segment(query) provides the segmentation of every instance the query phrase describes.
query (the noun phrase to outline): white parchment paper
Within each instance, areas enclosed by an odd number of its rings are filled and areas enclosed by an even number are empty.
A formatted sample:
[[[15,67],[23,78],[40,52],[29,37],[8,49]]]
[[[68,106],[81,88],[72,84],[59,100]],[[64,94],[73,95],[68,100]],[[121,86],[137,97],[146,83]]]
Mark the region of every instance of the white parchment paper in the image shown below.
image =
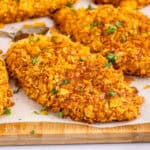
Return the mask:
[[[134,82],[131,84],[134,86],[139,90],[139,95],[143,96],[145,98],[145,102],[142,107],[141,110],[141,114],[136,120],[125,122],[102,123],[98,123],[90,125],[85,123],[77,122],[75,122],[68,118],[66,119],[61,119],[56,116],[56,114],[50,113],[50,111],[48,115],[38,115],[33,112],[35,111],[39,112],[41,108],[42,107],[35,102],[29,99],[21,89],[17,94],[14,94],[13,99],[15,103],[15,105],[11,108],[12,112],[13,113],[9,116],[5,116],[5,115],[0,117],[0,123],[24,122],[48,122],[69,123],[73,123],[87,125],[101,128],[104,127],[111,127],[125,125],[137,124],[150,122],[150,89],[144,89],[145,84],[146,85],[150,85],[150,78],[145,78],[143,79],[139,78],[135,78]],[[45,22],[45,23],[48,27],[52,27],[54,22],[50,19],[45,17],[44,18],[40,18],[32,20],[28,20],[24,22],[11,24],[7,25],[2,29],[0,30],[10,31],[12,32],[20,28],[24,24],[30,24],[36,22]],[[7,50],[11,41],[10,39],[6,38],[0,38],[0,50],[1,48],[4,52],[7,52]],[[87,7],[90,2],[91,4],[90,0],[79,0],[76,5],[76,7]],[[143,12],[150,17],[150,6],[147,6],[147,7],[141,10]],[[17,86],[16,88],[12,82],[11,86],[13,90],[17,89]]]

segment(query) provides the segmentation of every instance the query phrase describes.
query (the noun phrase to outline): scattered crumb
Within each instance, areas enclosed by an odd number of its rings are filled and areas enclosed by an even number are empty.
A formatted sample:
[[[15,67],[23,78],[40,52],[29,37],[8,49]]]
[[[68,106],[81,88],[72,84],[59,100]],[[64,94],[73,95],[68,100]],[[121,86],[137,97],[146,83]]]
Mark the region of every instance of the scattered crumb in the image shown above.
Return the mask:
[[[4,24],[0,23],[0,28],[4,28]]]
[[[14,90],[13,93],[13,94],[17,94],[20,90],[20,88],[18,88]]]
[[[46,26],[45,23],[46,22],[35,22],[32,24],[25,24],[21,27],[24,28],[28,28],[35,27]]]
[[[40,113],[42,115],[47,115],[48,113],[48,111],[46,110],[41,110]]]
[[[127,83],[130,83],[134,81],[134,77],[129,76],[125,76],[124,78]]]
[[[150,85],[146,85],[145,84],[144,89],[150,89]]]
[[[48,111],[46,107],[44,107],[40,110],[40,114],[43,115],[48,115]]]

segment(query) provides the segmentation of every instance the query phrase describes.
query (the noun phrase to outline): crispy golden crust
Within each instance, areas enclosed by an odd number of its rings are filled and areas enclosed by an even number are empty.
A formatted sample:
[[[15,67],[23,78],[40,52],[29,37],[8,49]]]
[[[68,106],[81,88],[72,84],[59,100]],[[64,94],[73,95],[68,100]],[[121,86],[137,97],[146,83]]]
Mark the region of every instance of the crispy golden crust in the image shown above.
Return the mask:
[[[118,6],[130,8],[132,9],[139,8],[143,7],[150,4],[150,0],[93,0],[95,3],[100,4],[113,4],[114,6]]]
[[[62,112],[64,117],[70,117],[74,120],[78,121],[82,121],[90,123],[97,122],[105,122],[129,120],[135,119],[139,115],[139,111],[140,107],[143,102],[143,98],[137,95],[137,90],[129,86],[127,82],[125,82],[122,72],[114,70],[113,67],[105,67],[107,60],[99,54],[91,54],[89,48],[77,43],[71,42],[67,37],[57,34],[52,35],[52,37],[40,36],[36,35],[27,39],[22,40],[12,45],[9,50],[7,54],[6,59],[7,66],[12,77],[18,80],[22,88],[24,89],[28,96],[49,109],[53,112]]]
[[[107,56],[109,53],[113,53],[118,57],[115,63],[115,67],[123,70],[127,74],[141,76],[150,76],[150,19],[145,16],[141,13],[135,11],[116,8],[110,5],[104,5],[92,10],[86,9],[73,10],[69,8],[65,8],[55,13],[53,17],[59,30],[63,33],[69,35],[73,40],[78,41],[85,45],[90,47],[93,52],[100,52],[103,56]]]
[[[36,17],[48,16],[49,15],[56,10],[57,10],[65,6],[68,2],[73,3],[77,0],[0,0],[0,8],[1,6],[0,13],[0,23],[7,23],[16,22],[31,18]]]
[[[5,108],[7,108],[13,105],[12,98],[11,100],[12,95],[12,91],[10,89],[8,82],[8,75],[6,69],[5,64],[2,58],[0,56],[0,114],[1,116],[4,112]]]

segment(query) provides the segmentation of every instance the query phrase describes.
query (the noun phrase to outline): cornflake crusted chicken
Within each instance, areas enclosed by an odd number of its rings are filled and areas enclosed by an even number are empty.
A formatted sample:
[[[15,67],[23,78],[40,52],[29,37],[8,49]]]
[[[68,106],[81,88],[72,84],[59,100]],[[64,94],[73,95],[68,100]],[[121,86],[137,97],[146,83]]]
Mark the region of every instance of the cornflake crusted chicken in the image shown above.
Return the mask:
[[[95,3],[100,4],[113,4],[114,6],[118,6],[125,7],[133,9],[140,8],[150,4],[150,0],[93,0]]]
[[[103,5],[95,9],[90,8],[84,9],[82,8],[78,10],[73,10],[69,8],[65,8],[55,13],[53,17],[59,30],[63,33],[70,36],[74,41],[78,41],[85,45],[90,47],[91,51],[95,53],[99,52],[102,55],[106,57],[109,61],[108,67],[112,65],[117,69],[122,69],[126,74],[131,75],[142,76],[146,76],[150,77],[150,19],[142,14],[142,13],[131,10],[128,10],[119,8],[115,8],[110,5]]]
[[[11,100],[12,95],[12,91],[10,89],[8,81],[8,75],[6,69],[5,64],[2,58],[0,56],[0,115],[1,115],[6,112],[4,111],[9,107],[13,105],[12,98]]]
[[[27,19],[35,17],[39,17],[48,16],[53,12],[67,5],[71,5],[77,0],[0,0],[0,7],[1,5],[0,14],[0,23],[5,23],[18,22]]]
[[[104,67],[109,62],[105,58],[98,54],[91,54],[89,48],[77,43],[72,42],[68,37],[54,33],[51,37],[36,35],[15,43],[10,47],[6,56],[7,67],[8,67],[10,74],[13,78],[18,80],[21,86],[25,91],[28,96],[53,112],[57,112],[59,116],[68,117],[77,121],[82,121],[90,123],[99,122],[105,122],[129,120],[135,119],[139,114],[140,107],[143,102],[143,98],[137,95],[137,91],[135,87],[130,87],[128,83],[124,79],[122,72],[114,70],[113,67]]]

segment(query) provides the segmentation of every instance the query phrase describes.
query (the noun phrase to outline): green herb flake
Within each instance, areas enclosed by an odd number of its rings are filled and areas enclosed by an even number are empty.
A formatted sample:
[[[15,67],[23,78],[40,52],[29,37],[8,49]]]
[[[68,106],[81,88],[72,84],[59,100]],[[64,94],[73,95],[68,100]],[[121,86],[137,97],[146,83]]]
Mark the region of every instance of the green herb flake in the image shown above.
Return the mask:
[[[40,41],[40,39],[41,38],[37,37],[33,40],[36,42]]]
[[[82,58],[79,59],[80,62],[84,62],[84,59]]]
[[[89,4],[86,10],[93,10],[93,6],[92,8],[91,4]]]
[[[31,130],[30,134],[34,135],[35,134],[35,130]]]
[[[62,118],[63,117],[63,113],[61,112],[57,112],[57,114],[58,118]]]
[[[57,89],[55,87],[51,90],[51,94],[54,95],[58,93]]]
[[[125,35],[121,35],[120,37],[120,41],[123,43],[127,41],[125,40],[127,40]]]
[[[109,62],[105,64],[104,67],[111,67],[113,64],[110,62]]]
[[[20,88],[18,88],[12,92],[14,93],[12,94],[17,94],[19,92]]]
[[[7,108],[6,107],[3,114],[7,115],[11,115],[11,109]]]
[[[90,25],[90,29],[92,29],[96,27],[100,27],[98,26],[102,25],[98,22],[94,22],[96,23],[91,23]]]
[[[66,5],[67,7],[72,8],[73,7],[73,3],[69,2],[67,2]]]
[[[106,57],[108,61],[109,62],[113,64],[113,62],[114,64],[117,58],[118,57],[114,54],[111,53],[106,56]]]
[[[40,37],[31,37],[30,36],[29,41],[30,44],[40,41]]]
[[[70,81],[66,79],[65,78],[62,82],[62,85],[66,85],[70,83]]]
[[[36,111],[32,112],[37,115],[41,114],[40,113]]]
[[[109,25],[106,31],[108,34],[112,34],[117,31],[117,27],[113,25]]]
[[[115,23],[116,27],[120,27],[122,24],[122,22],[120,21],[116,21]]]
[[[38,63],[38,59],[39,58],[35,57],[33,58],[32,59],[32,64],[35,65]]]
[[[116,96],[116,92],[115,92],[112,90],[111,90],[108,92],[109,96],[113,96],[112,97]]]

